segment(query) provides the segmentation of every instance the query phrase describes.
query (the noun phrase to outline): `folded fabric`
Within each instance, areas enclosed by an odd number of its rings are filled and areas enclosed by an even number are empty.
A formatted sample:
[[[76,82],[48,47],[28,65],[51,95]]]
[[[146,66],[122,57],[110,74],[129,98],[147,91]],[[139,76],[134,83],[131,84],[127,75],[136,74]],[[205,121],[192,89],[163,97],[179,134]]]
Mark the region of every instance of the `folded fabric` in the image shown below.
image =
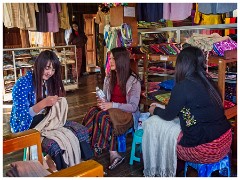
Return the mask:
[[[228,50],[233,50],[237,49],[237,43],[231,39],[228,39],[223,41],[217,42],[216,41],[213,45],[213,47],[215,51],[220,56],[224,56],[224,52]]]
[[[11,177],[44,177],[52,173],[50,173],[50,172],[45,169],[44,168],[42,164],[38,161],[18,161],[10,164],[11,169],[6,173],[6,176]]]
[[[148,93],[147,95],[148,99],[155,100],[153,101],[157,101],[159,100],[155,97],[158,95],[169,93],[169,91],[163,90],[159,90],[157,91],[153,91]]]
[[[112,108],[108,110],[110,117],[110,119],[112,123],[114,128],[113,133],[116,136],[123,134],[130,128],[133,126],[133,120],[132,113],[122,111],[122,110],[116,108]]]
[[[171,94],[170,91],[169,93],[161,94],[155,96],[156,99],[160,102],[164,104],[168,104]]]
[[[174,80],[167,80],[162,82],[158,85],[161,87],[167,90],[172,90],[175,84]]]

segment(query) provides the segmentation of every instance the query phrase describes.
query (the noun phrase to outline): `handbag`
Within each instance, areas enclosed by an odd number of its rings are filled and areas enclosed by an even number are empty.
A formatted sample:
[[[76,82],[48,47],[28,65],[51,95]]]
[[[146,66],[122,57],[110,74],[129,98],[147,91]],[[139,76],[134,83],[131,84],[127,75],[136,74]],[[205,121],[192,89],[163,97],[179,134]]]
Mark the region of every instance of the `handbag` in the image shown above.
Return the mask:
[[[213,46],[214,51],[220,56],[224,56],[224,52],[228,50],[232,50],[237,49],[237,43],[231,39],[228,39],[226,40],[214,43]]]

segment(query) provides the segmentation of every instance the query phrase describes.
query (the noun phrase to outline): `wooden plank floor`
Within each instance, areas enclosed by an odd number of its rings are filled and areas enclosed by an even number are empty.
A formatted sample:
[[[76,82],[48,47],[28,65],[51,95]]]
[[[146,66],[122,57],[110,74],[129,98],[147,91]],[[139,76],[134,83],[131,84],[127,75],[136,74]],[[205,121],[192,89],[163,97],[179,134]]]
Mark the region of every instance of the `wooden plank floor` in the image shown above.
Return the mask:
[[[84,115],[88,110],[91,106],[96,105],[95,90],[96,86],[102,87],[103,81],[103,77],[99,74],[94,74],[92,75],[87,75],[80,78],[80,88],[72,92],[67,92],[67,98],[69,106],[68,120],[73,120],[81,123]],[[107,169],[109,162],[109,153],[105,150],[100,156],[92,158],[104,166],[104,170],[106,174],[105,177],[143,177],[143,162],[134,162],[133,166],[129,165],[131,146],[132,140],[132,136],[129,134],[127,137],[127,151],[122,155],[126,156],[124,163],[114,170],[111,171]],[[3,156],[3,175],[4,177],[6,172],[9,168],[9,164],[12,162],[22,160],[23,155],[23,151],[19,151]],[[10,133],[9,119],[11,108],[3,108],[3,135]],[[184,164],[180,161],[178,167],[177,176],[182,178],[183,174],[183,170],[182,169]],[[193,177],[197,176],[196,172],[190,169],[188,175],[188,176]],[[232,176],[237,176],[237,168],[235,165],[232,169]],[[213,176],[219,176],[217,175],[213,174]],[[10,105],[12,103],[7,103]]]

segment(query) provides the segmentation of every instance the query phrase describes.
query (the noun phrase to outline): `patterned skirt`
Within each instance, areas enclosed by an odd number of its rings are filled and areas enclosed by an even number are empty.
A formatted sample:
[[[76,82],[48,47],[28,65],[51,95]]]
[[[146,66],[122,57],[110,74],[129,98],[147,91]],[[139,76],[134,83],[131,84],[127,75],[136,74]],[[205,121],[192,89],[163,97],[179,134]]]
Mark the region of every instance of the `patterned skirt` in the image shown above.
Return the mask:
[[[178,158],[182,160],[187,161],[198,163],[212,163],[220,161],[222,159],[230,152],[232,140],[232,132],[230,128],[229,130],[217,139],[216,139],[211,142],[203,144],[193,147],[184,147],[178,144],[177,149],[177,154]],[[181,139],[183,135],[181,131],[178,137],[178,143]]]
[[[42,145],[42,150],[45,154],[46,153],[51,156],[51,157],[54,161],[56,163],[58,171],[59,170],[65,168],[65,167],[62,156],[63,151],[60,148],[56,141],[52,140],[53,139],[44,138],[41,145]],[[86,145],[87,142],[89,145],[89,140],[88,129],[82,125],[76,122],[72,121],[66,121],[64,127],[72,131],[79,140],[80,145],[83,141]],[[82,152],[81,150],[81,154],[87,152]],[[58,159],[60,158],[61,160]],[[60,162],[62,163],[57,163]]]

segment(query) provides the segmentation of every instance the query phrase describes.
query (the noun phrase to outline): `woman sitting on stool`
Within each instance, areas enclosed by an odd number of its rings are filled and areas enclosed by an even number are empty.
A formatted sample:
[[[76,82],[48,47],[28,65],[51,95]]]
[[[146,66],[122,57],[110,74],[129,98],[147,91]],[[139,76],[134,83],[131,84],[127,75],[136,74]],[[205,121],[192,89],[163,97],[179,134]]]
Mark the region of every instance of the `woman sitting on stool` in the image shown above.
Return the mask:
[[[210,163],[217,162],[226,156],[230,149],[232,138],[231,126],[226,118],[220,93],[212,80],[206,71],[206,60],[202,51],[196,47],[187,47],[181,51],[176,60],[175,77],[176,84],[172,90],[170,99],[168,104],[166,107],[160,104],[152,104],[149,109],[149,111],[153,116],[143,122],[143,134],[142,145],[144,165],[144,176],[175,176],[176,167],[172,167],[174,162],[176,166],[176,159],[178,158],[185,161],[200,163]],[[175,155],[175,159],[170,162],[168,158],[172,158]],[[171,147],[167,146],[171,143]],[[166,128],[169,128],[166,133]],[[163,163],[165,167],[162,166]]]
[[[139,113],[138,106],[140,98],[141,86],[139,77],[130,69],[130,62],[129,53],[125,47],[119,47],[111,50],[110,61],[110,65],[111,71],[105,78],[104,82],[103,91],[106,97],[105,100],[98,98],[98,107],[92,107],[89,111],[85,116],[83,120],[83,124],[88,128],[90,137],[91,137],[92,148],[95,148],[96,153],[101,153],[101,150],[107,148],[110,153],[110,164],[109,169],[113,169],[117,166],[122,163],[124,159],[116,150],[116,136],[125,133],[128,129],[132,127],[133,123],[133,118]]]

